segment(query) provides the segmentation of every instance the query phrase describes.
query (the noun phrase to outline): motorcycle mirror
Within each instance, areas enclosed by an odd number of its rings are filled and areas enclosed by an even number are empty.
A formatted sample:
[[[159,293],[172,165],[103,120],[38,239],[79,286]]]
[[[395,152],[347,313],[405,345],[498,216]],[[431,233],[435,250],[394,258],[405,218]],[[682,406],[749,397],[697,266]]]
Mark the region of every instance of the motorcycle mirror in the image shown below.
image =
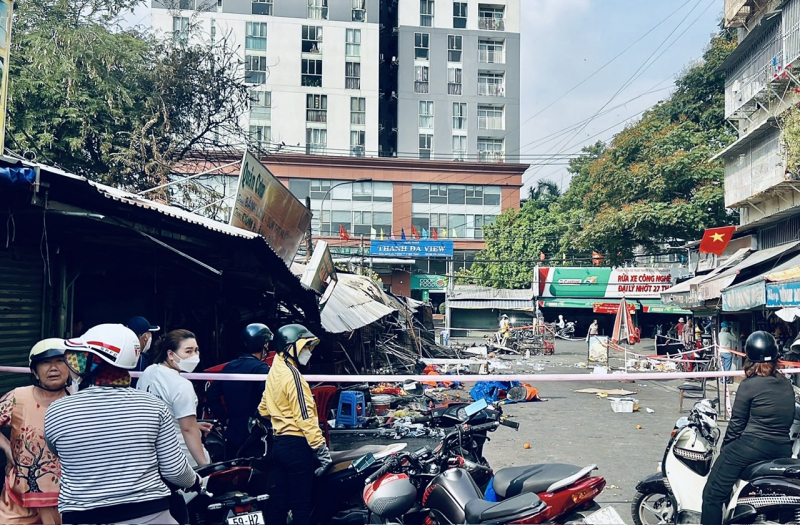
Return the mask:
[[[489,403],[484,399],[476,401],[471,404],[465,408],[465,414],[469,417],[487,408]]]
[[[359,473],[365,470],[375,463],[376,459],[372,453],[369,453],[355,460],[351,463],[351,467],[355,469],[355,471]]]

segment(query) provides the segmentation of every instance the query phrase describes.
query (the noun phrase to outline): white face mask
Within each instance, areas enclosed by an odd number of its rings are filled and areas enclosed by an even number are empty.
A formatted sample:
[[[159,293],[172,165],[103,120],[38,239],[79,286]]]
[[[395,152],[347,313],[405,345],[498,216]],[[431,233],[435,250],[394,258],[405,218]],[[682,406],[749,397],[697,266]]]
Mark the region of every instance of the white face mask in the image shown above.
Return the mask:
[[[149,337],[147,342],[141,352],[143,353],[148,351],[150,349],[152,342],[152,333],[150,337]]]
[[[184,372],[191,373],[196,367],[199,363],[200,359],[199,355],[194,355],[190,357],[182,359],[176,356],[173,361],[180,370]]]
[[[298,363],[305,367],[310,360],[312,353],[310,350],[304,349],[302,349],[298,357]]]

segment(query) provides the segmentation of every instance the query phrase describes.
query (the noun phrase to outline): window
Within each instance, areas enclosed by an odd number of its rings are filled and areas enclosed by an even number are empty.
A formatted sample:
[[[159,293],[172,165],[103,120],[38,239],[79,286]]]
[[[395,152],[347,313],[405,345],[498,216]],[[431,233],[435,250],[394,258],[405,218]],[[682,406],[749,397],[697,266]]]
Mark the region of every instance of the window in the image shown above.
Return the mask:
[[[478,44],[479,56],[479,63],[494,63],[501,64],[505,63],[504,42],[503,40],[480,39]]]
[[[467,103],[456,103],[458,102],[452,104],[453,111],[453,115],[452,128],[455,130],[467,130]]]
[[[466,204],[471,205],[483,205],[483,186],[466,186]]]
[[[420,0],[420,27],[433,27],[434,9],[434,0]]]
[[[503,162],[504,158],[504,143],[503,139],[487,138],[478,138],[478,157],[480,162]]]
[[[429,60],[429,33],[415,33],[415,59],[422,60]]]
[[[479,72],[478,77],[478,95],[505,97],[504,82],[504,73]]]
[[[267,23],[251,22],[246,22],[246,31],[245,50],[266,51],[267,45]]]
[[[301,70],[301,86],[322,87],[322,60],[302,59]]]
[[[493,130],[504,130],[504,107],[484,106],[478,106],[478,129]]]
[[[453,2],[453,28],[466,28],[467,24],[467,8],[468,4],[465,2]]]
[[[366,22],[366,11],[365,6],[366,0],[352,0],[351,20],[355,22]]]
[[[358,157],[363,157],[365,154],[365,131],[361,130],[351,130],[350,135],[350,152],[351,156]]]
[[[182,10],[195,10],[196,8],[195,4],[195,0],[179,0],[179,9]]]
[[[306,140],[307,144],[306,149],[306,154],[325,154],[327,142],[327,130],[318,128],[307,128],[306,133]]]
[[[189,18],[185,17],[173,17],[173,39],[176,44],[184,44],[188,43],[189,29]]]
[[[266,74],[267,68],[265,56],[245,55],[245,82],[252,84],[262,84],[266,83]]]
[[[434,101],[419,101],[419,128],[424,129],[433,129],[434,119]]]
[[[447,228],[448,223],[447,214],[438,214],[434,213],[430,215],[430,223],[431,227],[440,228]]]
[[[289,180],[289,189],[292,194],[299,200],[304,201],[305,198],[310,196],[310,181],[306,179],[297,179],[293,178]]]
[[[351,125],[365,125],[365,117],[366,105],[365,98],[351,97],[350,112],[351,110]]]
[[[360,57],[361,33],[361,29],[346,29],[346,56],[351,57]]]
[[[210,21],[210,37],[212,45],[215,42],[216,38],[216,23],[215,19],[212,18]]]
[[[372,182],[373,190],[373,201],[380,202],[392,202],[393,192],[393,187],[392,183],[388,182]]]
[[[425,66],[415,66],[415,74],[414,93],[422,93],[426,94],[429,93],[429,67]]]
[[[339,230],[340,225],[344,227],[348,232],[352,232],[352,211],[340,211],[334,210],[332,213],[332,217],[333,233],[336,234]]]
[[[504,31],[504,6],[479,5],[478,10],[478,28],[482,30]]]
[[[448,35],[448,62],[462,62],[462,49],[463,37],[459,35]]]
[[[309,19],[322,20],[328,20],[328,0],[308,0],[308,7],[307,16]]]
[[[430,226],[429,215],[424,213],[412,213],[412,226],[414,226],[421,237],[423,230],[429,230]]]
[[[467,151],[467,137],[463,135],[452,135],[452,146],[453,156],[454,160],[464,161],[466,157]]]
[[[306,121],[308,122],[327,123],[327,95],[307,94],[307,104]]]
[[[249,92],[250,106],[250,114],[251,118],[257,118],[267,120],[271,119],[271,91],[256,90],[254,89]]]
[[[500,206],[501,198],[501,188],[498,186],[483,186],[484,205]]]
[[[358,234],[369,235],[371,232],[373,218],[372,216],[372,212],[368,211],[354,211],[353,216],[354,228],[353,233]]]
[[[412,184],[412,203],[429,203],[430,188],[428,184]]]
[[[252,14],[263,15],[272,15],[273,5],[273,0],[252,0]]]
[[[361,65],[360,62],[345,62],[345,89],[360,89],[360,69]]]
[[[447,188],[448,193],[447,196],[449,204],[465,204],[466,187],[462,185],[448,185]]]
[[[250,124],[249,129],[249,134],[250,144],[258,149],[268,149],[270,145],[271,135],[271,128],[267,125],[258,125]]]
[[[447,204],[447,185],[443,184],[431,184],[430,187],[430,203],[443,204]]]
[[[392,216],[392,212],[372,212],[372,224],[376,231],[376,233],[381,234],[382,229],[386,236],[391,235]]]
[[[462,68],[448,68],[448,95],[462,95]]]
[[[321,26],[304,26],[302,28],[302,34],[301,51],[304,53],[322,53],[322,48],[323,32]]]
[[[450,237],[459,238],[466,238],[466,216],[462,214],[450,214],[448,217],[448,232]]]
[[[495,219],[495,215],[477,215],[471,216],[467,216],[467,228],[468,230],[472,229],[472,233],[471,237],[475,239],[484,239],[484,227],[493,224]],[[470,232],[467,231],[468,238]]]
[[[422,159],[430,160],[432,155],[432,148],[433,134],[419,134],[419,158]]]
[[[352,185],[352,201],[373,201],[373,187],[372,182],[362,182],[360,183],[356,183]]]

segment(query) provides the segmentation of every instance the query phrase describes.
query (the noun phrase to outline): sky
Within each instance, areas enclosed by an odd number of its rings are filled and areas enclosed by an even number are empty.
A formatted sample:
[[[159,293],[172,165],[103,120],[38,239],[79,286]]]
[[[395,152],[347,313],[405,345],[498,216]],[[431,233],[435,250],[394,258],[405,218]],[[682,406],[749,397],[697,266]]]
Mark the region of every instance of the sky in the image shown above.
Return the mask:
[[[570,181],[563,162],[554,165],[552,155],[579,153],[582,147],[600,140],[608,141],[627,124],[634,122],[642,111],[669,96],[674,81],[686,68],[700,59],[712,36],[717,30],[724,6],[722,0],[520,0],[522,17],[521,26],[521,161],[534,164],[523,177],[523,194],[541,178],[551,179],[565,189]],[[149,24],[149,1],[126,18],[132,24]],[[559,136],[553,136],[572,126],[576,126]]]

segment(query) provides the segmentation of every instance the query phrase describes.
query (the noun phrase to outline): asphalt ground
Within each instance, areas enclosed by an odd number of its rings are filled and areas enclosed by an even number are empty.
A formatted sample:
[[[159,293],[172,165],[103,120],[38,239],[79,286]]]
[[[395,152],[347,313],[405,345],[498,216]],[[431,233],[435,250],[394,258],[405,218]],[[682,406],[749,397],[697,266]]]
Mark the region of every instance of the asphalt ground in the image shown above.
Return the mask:
[[[582,466],[596,464],[599,468],[598,473],[607,479],[606,488],[596,501],[603,506],[612,505],[626,523],[632,523],[630,507],[638,481],[653,473],[662,459],[672,429],[678,418],[686,415],[694,400],[684,400],[684,413],[679,413],[679,392],[677,388],[683,380],[659,381],[655,379],[636,383],[620,381],[574,382],[532,382],[546,401],[504,405],[504,412],[522,425],[518,431],[500,426],[484,449],[485,456],[494,469],[538,463],[568,463]],[[511,368],[498,371],[502,373],[562,373],[589,374],[591,370],[574,366],[587,361],[586,341],[559,341],[553,356],[533,356],[528,360],[515,359],[503,362]],[[614,413],[609,400],[595,395],[574,392],[586,388],[623,389],[635,392],[634,396],[639,402],[639,411],[632,413]],[[390,439],[349,435],[332,437],[333,450],[338,450],[368,444],[397,443]],[[653,352],[653,340],[645,340],[633,349],[646,355]],[[401,440],[413,449],[428,444],[427,440],[413,438]],[[717,397],[714,390],[707,397]],[[715,384],[709,381],[709,389]]]

